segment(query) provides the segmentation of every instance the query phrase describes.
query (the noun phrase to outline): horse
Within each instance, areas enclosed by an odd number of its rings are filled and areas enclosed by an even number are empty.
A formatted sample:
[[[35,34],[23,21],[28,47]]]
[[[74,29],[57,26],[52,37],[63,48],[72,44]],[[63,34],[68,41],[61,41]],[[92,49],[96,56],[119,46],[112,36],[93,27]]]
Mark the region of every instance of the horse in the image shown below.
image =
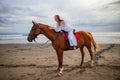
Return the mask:
[[[52,42],[52,46],[55,50],[57,54],[58,61],[59,67],[58,65],[59,74],[63,74],[63,53],[66,49],[69,50],[74,50],[73,47],[70,46],[68,41],[66,41],[60,32],[56,32],[54,28],[54,27],[49,26],[45,24],[34,22],[36,21],[32,21],[33,25],[31,29],[29,34],[28,35],[27,40],[30,42],[34,41],[37,37],[39,34],[43,34],[44,35]],[[91,47],[93,43],[94,48],[95,52],[97,50],[98,46],[93,37],[91,33],[86,31],[78,31],[77,33],[79,34],[80,38],[81,39],[77,40],[77,44],[76,49],[80,48],[78,49],[80,49],[82,58],[81,59],[80,68],[83,64],[84,60],[84,54],[85,54],[83,49],[84,47],[85,46],[86,46],[89,52],[91,59],[91,67],[94,63],[93,57],[93,53]]]

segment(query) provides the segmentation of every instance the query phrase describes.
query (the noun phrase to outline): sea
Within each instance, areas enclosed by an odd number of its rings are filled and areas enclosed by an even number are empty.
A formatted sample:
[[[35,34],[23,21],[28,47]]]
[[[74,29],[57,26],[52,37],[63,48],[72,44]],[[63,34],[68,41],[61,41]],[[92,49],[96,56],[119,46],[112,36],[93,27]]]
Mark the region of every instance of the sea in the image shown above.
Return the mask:
[[[48,38],[47,38],[43,35],[39,35],[36,40],[36,42],[32,41],[34,42],[28,42],[27,39],[28,34],[22,33],[0,33],[0,44],[24,44],[37,43],[41,43],[41,44],[46,42],[47,40],[48,42]],[[91,33],[93,36],[95,40],[98,44],[120,44],[120,32],[91,32]],[[50,40],[49,43],[51,43]]]

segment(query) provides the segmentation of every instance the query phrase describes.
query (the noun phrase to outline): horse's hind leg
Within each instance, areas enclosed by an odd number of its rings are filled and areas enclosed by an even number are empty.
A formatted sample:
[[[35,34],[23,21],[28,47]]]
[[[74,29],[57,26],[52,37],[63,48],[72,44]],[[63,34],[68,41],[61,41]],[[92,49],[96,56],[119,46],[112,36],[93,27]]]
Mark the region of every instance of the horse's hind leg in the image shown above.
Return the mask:
[[[84,61],[84,49],[83,51],[84,46],[82,46],[81,48],[80,46],[81,56],[82,56],[81,61],[80,67],[82,67],[82,65]]]
[[[91,66],[95,66],[92,64],[94,64],[93,57],[93,53],[91,48],[91,44],[86,46],[89,52],[91,59]]]

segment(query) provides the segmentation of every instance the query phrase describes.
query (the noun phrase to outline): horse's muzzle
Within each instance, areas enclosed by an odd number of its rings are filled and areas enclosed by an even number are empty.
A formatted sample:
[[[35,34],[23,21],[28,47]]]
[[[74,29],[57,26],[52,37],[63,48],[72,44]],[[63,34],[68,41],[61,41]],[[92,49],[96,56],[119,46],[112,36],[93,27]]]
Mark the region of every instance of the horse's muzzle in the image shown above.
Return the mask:
[[[30,42],[32,42],[32,39],[29,37],[26,39]]]

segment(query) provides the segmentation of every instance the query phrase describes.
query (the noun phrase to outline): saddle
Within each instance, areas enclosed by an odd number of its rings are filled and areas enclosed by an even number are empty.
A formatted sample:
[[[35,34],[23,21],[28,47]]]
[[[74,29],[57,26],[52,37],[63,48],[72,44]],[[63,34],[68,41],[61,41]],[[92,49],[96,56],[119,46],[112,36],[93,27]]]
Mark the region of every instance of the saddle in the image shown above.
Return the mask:
[[[68,41],[69,41],[68,38],[68,32],[64,31],[61,32],[61,33],[65,40]],[[77,31],[76,33],[74,28],[73,33],[77,41],[80,39],[80,36],[78,32]]]

